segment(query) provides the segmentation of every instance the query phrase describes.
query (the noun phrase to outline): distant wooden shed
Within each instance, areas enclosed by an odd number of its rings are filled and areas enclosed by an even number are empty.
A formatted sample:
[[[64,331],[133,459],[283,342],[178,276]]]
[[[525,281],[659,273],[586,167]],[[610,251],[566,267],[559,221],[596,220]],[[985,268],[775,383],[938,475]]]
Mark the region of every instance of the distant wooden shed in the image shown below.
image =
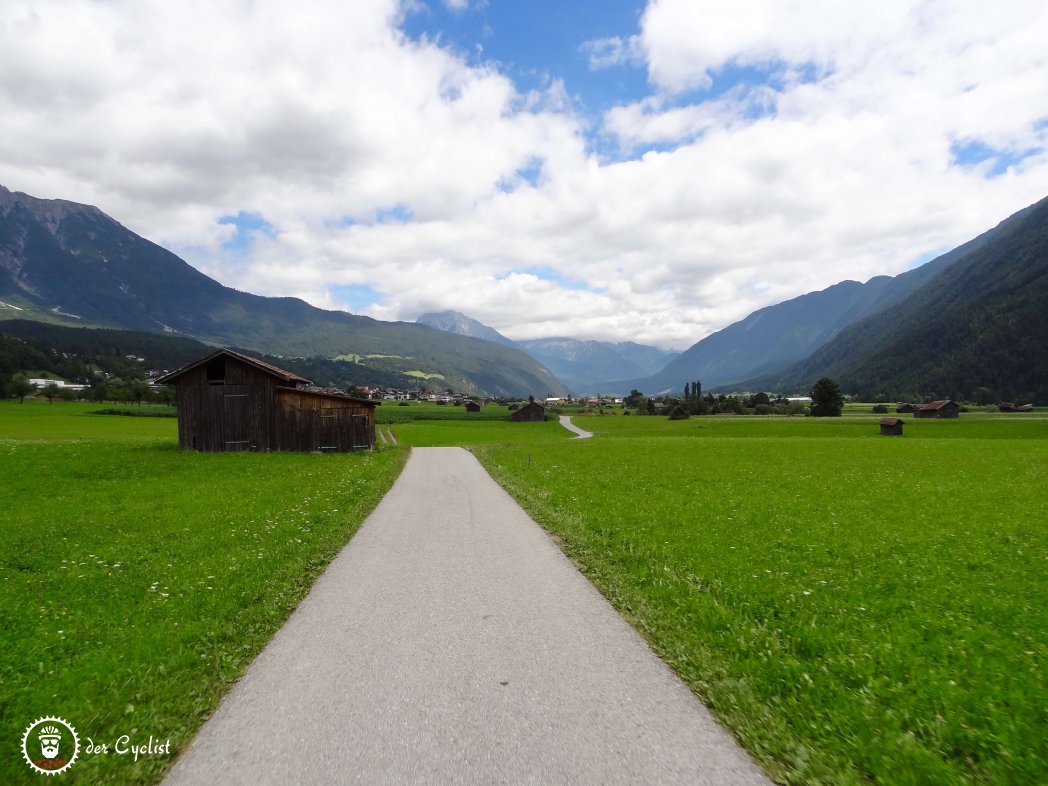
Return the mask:
[[[1033,404],[1019,405],[1008,402],[1002,402],[997,405],[1000,412],[1005,413],[1033,412]]]
[[[341,394],[308,387],[309,380],[252,357],[227,349],[221,349],[160,378],[157,382],[175,385],[180,449],[206,452],[261,451],[343,452],[374,448],[375,403]]]
[[[889,418],[880,419],[880,434],[886,436],[903,436],[904,421],[899,418]]]
[[[925,404],[917,407],[914,413],[914,418],[925,419],[940,419],[959,418],[960,405],[954,401],[948,400],[940,400]]]
[[[536,402],[533,396],[529,398],[529,403],[519,408],[510,415],[510,420],[514,422],[544,422],[546,418],[545,408]]]
[[[915,412],[917,408],[917,405],[910,403],[900,403],[896,408],[896,414],[911,414]]]
[[[465,405],[465,411],[472,413],[479,413],[481,410],[481,405],[474,401],[467,401]]]

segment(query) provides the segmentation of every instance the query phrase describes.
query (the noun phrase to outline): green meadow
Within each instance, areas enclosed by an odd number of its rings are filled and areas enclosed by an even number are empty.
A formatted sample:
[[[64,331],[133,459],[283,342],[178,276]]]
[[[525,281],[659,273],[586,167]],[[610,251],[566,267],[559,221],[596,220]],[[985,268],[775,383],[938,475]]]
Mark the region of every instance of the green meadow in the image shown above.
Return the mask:
[[[971,415],[956,421],[907,421],[905,438],[881,438],[873,415],[834,419],[710,417],[677,422],[647,417],[580,417],[574,422],[597,435],[593,440],[552,440],[541,445],[489,440],[472,448],[495,478],[551,533],[566,553],[779,782],[814,784],[1048,784],[1048,691],[1044,670],[1048,649],[1048,421],[1040,417]]]
[[[968,414],[953,422],[906,420],[905,438],[881,438],[875,416],[853,407],[842,419],[700,416],[683,421],[613,414],[574,417],[595,439],[576,440],[556,423],[512,424],[505,408],[486,407],[477,415],[451,405],[385,403],[378,420],[401,444],[365,454],[193,454],[177,450],[174,420],[164,408],[130,407],[139,417],[92,414],[98,405],[0,402],[0,604],[0,715],[10,754],[0,757],[0,783],[36,783],[17,746],[25,727],[41,715],[60,715],[110,753],[85,753],[61,778],[72,783],[155,783],[390,486],[413,445],[467,445],[778,782],[813,784],[1048,784],[1048,690],[1043,671],[1048,648],[1048,420],[1042,415]],[[111,752],[118,737],[171,739],[171,754],[134,759]]]
[[[68,720],[81,736],[81,753],[73,767],[56,777],[70,783],[156,783],[233,682],[288,616],[332,557],[346,543],[397,476],[407,452],[398,448],[348,455],[183,453],[178,450],[174,418],[90,415],[97,405],[0,402],[0,630],[0,703],[5,753],[0,759],[0,783],[34,783],[42,779],[21,760],[20,741],[24,729],[39,716],[54,715]],[[114,742],[126,734],[132,745],[171,739],[170,755],[139,757],[114,754]],[[84,749],[89,737],[95,745],[108,744],[109,754],[90,754]]]

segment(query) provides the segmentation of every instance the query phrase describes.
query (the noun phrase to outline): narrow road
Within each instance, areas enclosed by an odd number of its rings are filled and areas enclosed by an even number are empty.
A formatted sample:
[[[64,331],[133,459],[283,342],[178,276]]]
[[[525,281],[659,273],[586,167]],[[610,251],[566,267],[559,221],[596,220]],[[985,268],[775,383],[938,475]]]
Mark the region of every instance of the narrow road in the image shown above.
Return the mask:
[[[584,439],[592,437],[592,433],[584,430],[574,425],[569,416],[561,415],[559,419],[560,425],[576,434],[578,439]]]
[[[226,698],[166,780],[166,784],[309,784],[313,783],[466,784],[771,784],[764,775],[682,684],[467,451],[457,448],[417,448],[391,491]]]

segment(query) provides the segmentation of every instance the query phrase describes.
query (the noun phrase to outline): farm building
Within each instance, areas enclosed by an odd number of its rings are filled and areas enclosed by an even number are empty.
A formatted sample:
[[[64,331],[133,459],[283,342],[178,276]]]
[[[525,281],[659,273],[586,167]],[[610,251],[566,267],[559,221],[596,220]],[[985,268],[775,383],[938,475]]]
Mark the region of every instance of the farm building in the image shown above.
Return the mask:
[[[880,434],[886,436],[903,436],[903,431],[904,421],[899,418],[889,418],[880,419]]]
[[[510,420],[514,422],[544,422],[546,418],[545,408],[536,402],[533,396],[529,398],[529,403],[519,408],[510,415]]]
[[[915,412],[917,408],[917,405],[910,403],[900,403],[896,408],[896,414],[911,414]]]
[[[936,419],[959,418],[960,405],[953,401],[949,400],[941,400],[925,404],[917,407],[914,413],[914,418],[932,418]]]
[[[465,411],[472,413],[479,413],[481,410],[480,404],[474,401],[468,401],[465,405]]]
[[[259,360],[227,349],[221,349],[160,378],[157,382],[175,385],[180,449],[209,452],[260,451],[344,452],[374,447],[375,403],[337,393],[309,388],[307,379]]]
[[[1029,412],[1033,412],[1033,404],[1019,405],[1008,402],[1002,402],[998,404],[998,410],[1003,413]]]

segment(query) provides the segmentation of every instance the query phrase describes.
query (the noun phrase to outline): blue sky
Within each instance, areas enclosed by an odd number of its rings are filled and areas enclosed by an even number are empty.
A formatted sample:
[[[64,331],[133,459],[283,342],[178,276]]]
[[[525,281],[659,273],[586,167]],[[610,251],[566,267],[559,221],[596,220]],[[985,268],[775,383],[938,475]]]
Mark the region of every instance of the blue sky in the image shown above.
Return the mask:
[[[816,0],[686,0],[575,2],[484,0],[312,0],[190,4],[59,0],[0,4],[0,184],[38,196],[90,203],[224,283],[257,294],[300,297],[316,305],[392,320],[413,320],[423,312],[456,309],[516,339],[563,335],[682,348],[764,306],[846,280],[896,274],[949,250],[1048,194],[1048,5],[1041,0],[1000,0],[989,15],[983,5],[925,0],[862,0],[829,4]]]
[[[627,0],[580,0],[573,2],[550,0],[530,0],[526,2],[495,1],[486,3],[470,3],[462,10],[455,10],[442,3],[430,2],[407,14],[402,30],[413,39],[424,37],[450,46],[466,55],[473,64],[494,63],[523,91],[547,88],[552,80],[561,79],[581,110],[596,122],[604,110],[616,104],[637,100],[648,93],[646,72],[641,68],[624,64],[600,71],[592,70],[589,65],[590,55],[584,47],[590,41],[614,38],[627,38],[636,33],[645,4]]]

